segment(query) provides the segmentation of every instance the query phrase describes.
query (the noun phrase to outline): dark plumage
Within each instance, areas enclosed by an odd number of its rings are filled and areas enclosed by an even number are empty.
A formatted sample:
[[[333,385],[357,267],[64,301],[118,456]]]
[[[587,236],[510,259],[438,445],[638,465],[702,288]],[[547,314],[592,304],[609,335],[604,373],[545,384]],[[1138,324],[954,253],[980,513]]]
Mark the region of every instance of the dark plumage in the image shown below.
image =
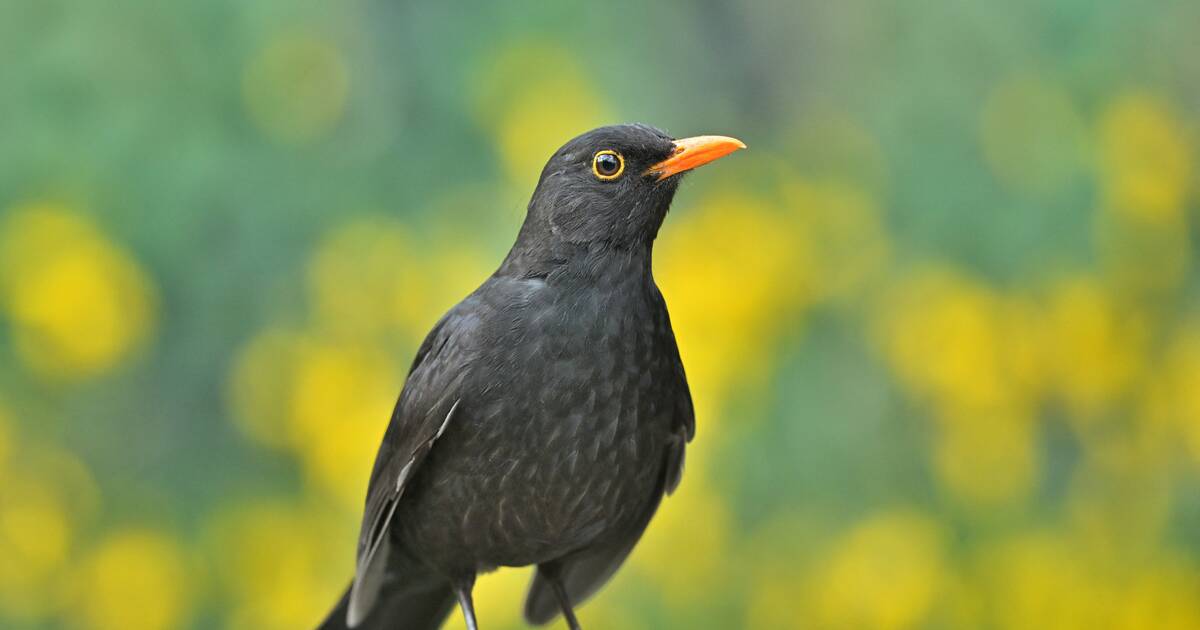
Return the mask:
[[[552,156],[542,173],[517,240],[498,270],[437,323],[418,351],[378,453],[370,483],[358,548],[358,566],[353,584],[321,628],[437,629],[458,601],[472,629],[475,625],[470,593],[476,574],[501,566],[538,565],[525,607],[525,618],[538,625],[564,612],[572,629],[579,627],[571,608],[593,593],[614,573],[637,542],[661,500],[681,479],[685,446],[695,433],[691,398],[665,304],[651,274],[651,247],[678,185],[678,174],[744,146],[730,138],[704,137],[678,141],[647,125],[623,125],[596,129],[570,141]]]

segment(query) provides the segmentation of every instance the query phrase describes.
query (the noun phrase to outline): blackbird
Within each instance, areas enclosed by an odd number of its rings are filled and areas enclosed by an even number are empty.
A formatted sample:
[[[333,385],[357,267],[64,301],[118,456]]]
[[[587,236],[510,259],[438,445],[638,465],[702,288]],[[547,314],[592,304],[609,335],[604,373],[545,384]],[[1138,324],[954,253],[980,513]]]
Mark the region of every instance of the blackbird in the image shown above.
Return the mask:
[[[609,580],[635,546],[663,497],[675,489],[682,474],[685,447],[694,435],[693,405],[667,309],[651,271],[652,246],[684,172],[745,147],[741,141],[718,135],[677,140],[648,125],[630,124],[598,128],[574,138],[552,155],[542,172],[515,243],[496,272],[439,320],[418,350],[378,452],[369,484],[353,582],[320,628],[438,629],[457,601],[470,630],[477,629],[471,594],[476,575],[503,566],[537,565],[523,613],[531,624],[545,624],[561,613],[572,630],[580,627],[572,609]]]

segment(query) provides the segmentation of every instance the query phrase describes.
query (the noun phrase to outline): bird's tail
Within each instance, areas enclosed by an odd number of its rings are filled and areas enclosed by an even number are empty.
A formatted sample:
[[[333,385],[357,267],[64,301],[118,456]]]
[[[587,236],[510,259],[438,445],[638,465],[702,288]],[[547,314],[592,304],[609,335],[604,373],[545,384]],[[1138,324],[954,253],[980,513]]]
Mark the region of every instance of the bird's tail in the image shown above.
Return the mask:
[[[391,583],[386,583],[378,600],[367,616],[354,630],[438,630],[452,610],[456,600],[449,583],[431,574],[416,574],[410,570]],[[349,630],[347,623],[350,590],[348,587],[340,600],[317,630]]]

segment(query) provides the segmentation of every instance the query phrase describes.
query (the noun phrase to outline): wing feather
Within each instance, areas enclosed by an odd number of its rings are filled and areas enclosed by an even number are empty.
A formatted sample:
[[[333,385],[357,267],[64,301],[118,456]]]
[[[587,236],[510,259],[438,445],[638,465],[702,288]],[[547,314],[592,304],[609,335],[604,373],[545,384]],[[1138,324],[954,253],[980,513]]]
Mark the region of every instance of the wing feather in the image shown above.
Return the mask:
[[[347,625],[352,628],[361,623],[376,604],[387,573],[387,566],[391,551],[389,531],[407,485],[439,438],[445,433],[460,407],[463,361],[453,339],[462,333],[464,320],[451,311],[433,329],[420,347],[378,452],[370,481],[359,538],[355,577],[350,589],[347,610]]]
[[[356,626],[364,619],[376,602],[383,582],[390,550],[388,531],[412,470],[419,466],[436,441],[444,432],[458,408],[461,398],[453,404],[435,433],[422,443],[397,475],[396,483],[389,496],[383,501],[382,508],[365,533],[367,537],[365,545],[360,544],[365,550],[358,559],[355,578],[351,587],[347,617],[347,625],[352,628]]]

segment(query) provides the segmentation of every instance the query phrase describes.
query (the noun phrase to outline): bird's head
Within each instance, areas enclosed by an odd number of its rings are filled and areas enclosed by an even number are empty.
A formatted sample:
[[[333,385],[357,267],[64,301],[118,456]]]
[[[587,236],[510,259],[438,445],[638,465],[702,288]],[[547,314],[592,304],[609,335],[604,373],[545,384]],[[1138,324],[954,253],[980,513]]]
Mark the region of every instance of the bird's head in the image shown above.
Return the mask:
[[[530,203],[523,235],[528,231],[553,244],[598,246],[622,249],[651,244],[663,221],[683,173],[745,147],[741,141],[724,136],[701,136],[677,140],[655,128],[638,123],[597,128],[572,139],[551,156],[544,169]]]

